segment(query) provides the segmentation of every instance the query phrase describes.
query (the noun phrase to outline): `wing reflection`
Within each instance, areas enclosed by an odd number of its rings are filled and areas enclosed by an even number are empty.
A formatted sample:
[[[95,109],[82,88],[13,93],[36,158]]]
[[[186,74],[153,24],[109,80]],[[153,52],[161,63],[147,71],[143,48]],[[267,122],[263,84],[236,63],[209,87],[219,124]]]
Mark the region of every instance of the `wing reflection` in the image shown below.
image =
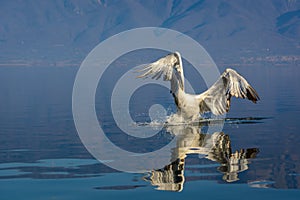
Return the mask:
[[[259,151],[257,148],[243,149],[232,152],[230,137],[222,132],[216,132],[212,134],[207,134],[201,133],[199,126],[171,126],[167,127],[167,131],[173,134],[177,135],[177,147],[172,149],[172,162],[168,165],[161,169],[152,170],[147,177],[143,177],[159,190],[176,191],[182,191],[185,180],[184,170],[185,172],[185,159],[188,154],[198,154],[200,157],[219,163],[218,171],[223,174],[223,180],[227,182],[233,182],[239,180],[238,174],[248,169],[249,159],[255,158]]]

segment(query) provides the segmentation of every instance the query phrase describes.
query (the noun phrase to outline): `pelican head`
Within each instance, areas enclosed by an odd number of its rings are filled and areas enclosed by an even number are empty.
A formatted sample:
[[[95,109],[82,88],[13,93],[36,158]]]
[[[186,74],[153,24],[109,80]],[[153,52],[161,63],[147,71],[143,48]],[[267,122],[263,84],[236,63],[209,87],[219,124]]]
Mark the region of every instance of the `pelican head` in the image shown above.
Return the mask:
[[[181,65],[181,56],[179,52],[176,51],[172,54],[175,56],[178,61],[178,63],[176,64]]]
[[[182,66],[182,61],[181,56],[179,52],[176,51],[172,54],[176,57],[177,61],[177,62],[175,66],[177,70],[181,72],[182,73],[183,73]]]

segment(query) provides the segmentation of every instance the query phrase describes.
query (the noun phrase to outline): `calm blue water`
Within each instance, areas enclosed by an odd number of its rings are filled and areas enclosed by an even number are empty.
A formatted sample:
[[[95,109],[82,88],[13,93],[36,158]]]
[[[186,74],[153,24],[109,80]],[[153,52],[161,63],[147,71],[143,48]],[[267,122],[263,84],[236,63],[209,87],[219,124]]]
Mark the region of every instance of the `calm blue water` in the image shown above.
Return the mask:
[[[194,148],[188,153],[161,169],[157,169],[147,173],[124,173],[110,168],[93,158],[80,141],[73,121],[72,110],[72,89],[78,67],[0,67],[0,188],[1,200],[12,199],[107,199],[132,198],[155,199],[161,198],[184,199],[204,198],[215,199],[290,199],[300,199],[300,156],[299,117],[300,111],[299,100],[300,70],[298,65],[276,66],[260,64],[256,65],[235,67],[239,72],[246,77],[259,93],[261,100],[256,105],[244,100],[234,100],[222,133],[205,133],[205,126],[193,128],[175,129],[170,131],[184,132],[185,136],[179,139],[178,147],[173,151],[181,151],[185,142],[189,143],[189,131],[198,131],[198,138],[192,138]],[[108,94],[113,86],[107,81],[106,90],[99,84],[96,99],[96,107],[99,120],[113,142],[128,150],[145,152],[161,147],[173,138],[164,130],[144,143],[122,135],[107,110],[107,100],[104,94]],[[165,90],[158,88],[144,100],[136,95],[143,104],[132,106],[132,115],[139,121],[150,119],[142,115],[146,108],[141,105],[159,103],[172,110],[173,99]],[[205,147],[211,145],[210,138],[215,138],[217,142],[204,155]],[[200,82],[199,91],[205,88]],[[186,72],[188,78],[191,72]]]

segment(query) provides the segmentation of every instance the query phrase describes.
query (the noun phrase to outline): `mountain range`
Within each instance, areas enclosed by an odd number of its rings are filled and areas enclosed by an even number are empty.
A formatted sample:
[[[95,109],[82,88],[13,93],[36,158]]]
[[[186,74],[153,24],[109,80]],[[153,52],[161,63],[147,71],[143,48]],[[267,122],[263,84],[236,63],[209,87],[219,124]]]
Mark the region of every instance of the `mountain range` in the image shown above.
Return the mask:
[[[0,63],[13,65],[40,64],[58,65],[79,64],[85,57],[97,44],[113,35],[126,30],[139,27],[163,27],[179,31],[191,37],[200,43],[210,54],[217,63],[237,63],[241,62],[248,63],[259,61],[271,62],[275,60],[279,62],[300,62],[300,1],[294,0],[237,0],[233,1],[211,0],[126,0],[53,0],[49,1],[29,0],[5,0],[0,3]]]

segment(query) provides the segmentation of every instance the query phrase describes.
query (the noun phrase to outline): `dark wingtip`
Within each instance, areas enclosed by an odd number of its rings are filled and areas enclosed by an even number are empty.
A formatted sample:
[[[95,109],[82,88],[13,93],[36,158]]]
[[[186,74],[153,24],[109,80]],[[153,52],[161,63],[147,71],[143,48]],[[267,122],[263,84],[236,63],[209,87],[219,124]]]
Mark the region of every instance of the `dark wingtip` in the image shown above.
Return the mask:
[[[260,101],[260,98],[257,93],[256,90],[249,85],[247,89],[247,94],[246,94],[248,99],[250,100],[254,103],[256,103],[259,99]]]

